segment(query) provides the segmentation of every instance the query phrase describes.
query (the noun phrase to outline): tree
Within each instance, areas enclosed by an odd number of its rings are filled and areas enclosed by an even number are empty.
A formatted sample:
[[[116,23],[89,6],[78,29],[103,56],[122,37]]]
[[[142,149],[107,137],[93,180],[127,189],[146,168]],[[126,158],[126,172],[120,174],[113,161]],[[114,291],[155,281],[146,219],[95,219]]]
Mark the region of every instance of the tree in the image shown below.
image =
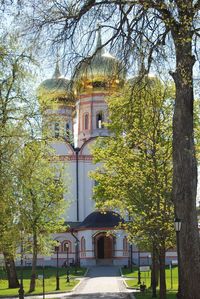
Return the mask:
[[[197,222],[196,201],[197,179],[197,167],[193,131],[193,103],[194,99],[193,88],[193,67],[198,55],[194,43],[198,47],[199,30],[198,25],[198,20],[200,8],[200,1],[173,0],[169,1],[165,0],[158,1],[152,0],[124,0],[102,1],[88,0],[70,1],[60,4],[56,1],[39,1],[34,7],[34,13],[30,16],[33,20],[30,26],[39,33],[43,28],[46,35],[53,40],[53,44],[70,41],[75,54],[80,48],[77,44],[81,40],[76,36],[82,36],[84,54],[92,47],[87,38],[91,36],[91,31],[95,32],[96,21],[101,22],[109,34],[105,44],[111,43],[112,48],[117,48],[119,54],[125,58],[125,63],[134,61],[134,54],[138,54],[141,50],[142,44],[145,38],[145,47],[146,67],[147,71],[152,63],[159,59],[161,53],[171,58],[171,51],[175,55],[175,70],[170,73],[174,80],[176,91],[173,124],[173,199],[175,211],[175,216],[182,220],[182,228],[179,236],[180,240],[180,270],[181,274],[180,289],[180,299],[198,298],[200,291],[200,286],[198,282],[200,275],[200,261],[199,234]],[[164,66],[169,69],[168,64]],[[87,24],[90,28],[89,32]]]
[[[19,158],[17,179],[18,201],[20,215],[19,216],[20,222],[27,234],[31,235],[32,243],[32,271],[31,275],[30,288],[29,292],[34,292],[35,287],[37,256],[38,252],[42,252],[42,248],[44,247],[44,240],[51,234],[63,230],[63,220],[61,216],[63,212],[64,206],[62,176],[62,167],[55,161],[50,164],[50,159],[53,160],[54,156],[46,142],[34,140],[26,144]]]
[[[17,41],[17,37],[1,31],[2,35],[0,37],[0,48],[1,54],[0,63],[1,67],[0,74],[0,154],[0,200],[1,204],[0,215],[0,248],[4,255],[6,269],[7,271],[9,288],[15,288],[19,286],[16,272],[14,259],[16,255],[16,250],[19,244],[19,235],[18,226],[16,222],[17,210],[17,206],[15,198],[15,187],[14,189],[16,174],[15,161],[21,146],[22,140],[27,134],[24,129],[25,124],[27,125],[27,118],[33,116],[30,102],[26,107],[27,101],[26,94],[25,81],[28,77],[28,63],[31,67],[32,58],[28,52],[21,48]]]
[[[31,234],[33,237],[33,262],[32,281],[31,288],[34,288],[34,273],[37,260],[37,251],[42,252],[44,245],[51,233],[60,229],[62,220],[61,217],[63,202],[62,185],[60,181],[55,181],[56,175],[55,171],[61,173],[61,168],[56,170],[56,166],[50,165],[50,158],[54,159],[53,152],[49,151],[49,146],[43,141],[35,140],[34,137],[39,135],[37,130],[36,123],[39,114],[35,99],[32,95],[27,81],[30,76],[34,61],[30,49],[21,47],[17,34],[13,35],[6,33],[0,37],[0,45],[1,55],[0,62],[1,68],[0,72],[1,76],[0,83],[0,190],[1,207],[0,212],[0,249],[4,256],[8,279],[9,288],[14,288],[19,287],[15,265],[15,259],[17,250],[21,244],[21,232],[24,231],[24,236],[28,238]]]
[[[98,207],[105,209],[108,208],[120,209],[121,214],[129,217],[132,221],[125,225],[125,229],[129,232],[129,238],[133,240],[141,247],[152,252],[152,257],[159,258],[160,272],[160,298],[166,298],[165,265],[165,251],[172,247],[174,238],[173,227],[173,207],[171,199],[172,159],[172,108],[173,110],[172,90],[169,86],[165,87],[157,78],[152,78],[147,77],[134,79],[129,86],[109,98],[108,103],[110,122],[108,126],[111,131],[111,138],[100,138],[94,150],[94,158],[95,162],[102,162],[103,166],[93,173],[93,178],[99,183],[95,188],[95,197]],[[153,288],[153,296],[155,296],[156,286],[154,281]]]

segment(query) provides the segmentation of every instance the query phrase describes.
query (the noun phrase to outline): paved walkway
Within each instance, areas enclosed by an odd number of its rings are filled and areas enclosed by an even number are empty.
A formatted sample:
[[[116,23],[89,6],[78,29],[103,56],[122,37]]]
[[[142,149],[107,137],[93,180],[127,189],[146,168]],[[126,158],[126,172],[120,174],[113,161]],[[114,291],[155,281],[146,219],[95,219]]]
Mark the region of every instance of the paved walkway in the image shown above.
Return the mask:
[[[109,266],[100,266],[96,267],[91,267],[88,272],[86,276],[82,281],[78,288],[75,290],[74,295],[79,294],[83,294],[92,296],[96,296],[97,299],[99,297],[104,298],[126,298],[128,294],[128,292],[124,285],[123,280],[120,275],[120,272],[119,267]],[[115,293],[115,297],[113,297],[114,295]],[[116,296],[117,293],[117,297]]]
[[[73,292],[68,293],[56,294],[51,294],[45,295],[45,299],[56,299],[60,298],[65,299],[63,298],[70,299],[70,298],[77,299],[99,299],[97,298],[104,299],[134,299],[132,292],[126,288],[123,282],[123,278],[120,275],[120,271],[119,267],[111,266],[98,266],[89,268],[87,275],[83,279],[82,277],[80,283]],[[26,299],[41,299],[44,297],[39,295],[38,296],[34,296],[30,296],[24,298]]]

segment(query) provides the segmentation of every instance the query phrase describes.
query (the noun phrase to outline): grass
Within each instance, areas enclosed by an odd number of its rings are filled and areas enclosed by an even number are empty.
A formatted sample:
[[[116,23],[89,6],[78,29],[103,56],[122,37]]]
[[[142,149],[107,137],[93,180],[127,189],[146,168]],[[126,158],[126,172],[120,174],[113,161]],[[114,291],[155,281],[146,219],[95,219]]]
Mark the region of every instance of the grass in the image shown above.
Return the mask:
[[[143,293],[134,294],[135,298],[138,299],[152,299],[152,293],[150,291],[146,291],[146,292],[142,294]],[[176,299],[176,292],[172,292],[168,291],[167,293],[167,297],[165,298],[170,299]]]
[[[166,275],[167,295],[167,299],[175,299],[178,287],[178,271],[177,267],[173,267],[170,271],[169,267],[166,267]],[[135,295],[136,299],[148,299],[152,298],[151,289],[150,290],[151,278],[151,272],[149,271],[147,272],[141,272],[141,283],[143,283],[146,285],[147,289],[144,293],[136,293]],[[130,269],[126,268],[127,269],[122,269],[122,274],[129,278],[129,279],[126,280],[127,285],[130,287],[139,289],[138,280],[138,269],[137,267],[133,267],[133,271],[131,273]]]
[[[62,268],[59,269],[60,285],[60,290],[56,292],[56,268],[50,267],[45,267],[44,271],[45,283],[45,293],[64,292],[70,291],[77,285],[79,281],[74,279],[77,277],[83,276],[85,272],[86,268],[78,268],[75,274],[75,268],[70,268],[70,281],[68,284],[66,281],[66,269]],[[8,289],[8,282],[6,277],[6,273],[4,271],[0,270],[0,298],[5,298],[5,296],[14,296],[18,295],[18,292],[19,288],[13,289]],[[28,294],[30,279],[31,269],[24,269],[23,272],[23,281],[25,294]],[[36,291],[30,294],[41,294],[43,291],[43,279],[39,278],[37,278],[36,281]],[[39,277],[43,274],[43,269],[40,267],[38,267],[37,272],[37,277]],[[20,277],[20,269],[17,269],[18,277]]]

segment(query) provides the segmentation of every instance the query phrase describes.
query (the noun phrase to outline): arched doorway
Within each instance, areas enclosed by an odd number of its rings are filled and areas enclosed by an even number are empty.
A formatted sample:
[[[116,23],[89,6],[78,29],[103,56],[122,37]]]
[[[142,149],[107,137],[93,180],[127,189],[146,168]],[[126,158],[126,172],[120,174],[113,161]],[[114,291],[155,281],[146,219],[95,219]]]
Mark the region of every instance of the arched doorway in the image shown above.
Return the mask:
[[[99,234],[95,236],[95,254],[97,259],[112,259],[113,257],[113,236],[107,236],[106,233],[99,233]]]

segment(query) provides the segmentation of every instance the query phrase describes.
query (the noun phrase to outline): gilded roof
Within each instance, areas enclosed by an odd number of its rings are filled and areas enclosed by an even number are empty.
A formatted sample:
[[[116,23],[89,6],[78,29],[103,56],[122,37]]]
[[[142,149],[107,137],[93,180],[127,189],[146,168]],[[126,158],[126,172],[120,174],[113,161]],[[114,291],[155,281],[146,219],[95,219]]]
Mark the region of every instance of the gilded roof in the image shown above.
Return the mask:
[[[55,70],[53,75],[51,79],[47,79],[41,83],[38,89],[38,96],[41,102],[44,102],[49,100],[66,101],[72,100],[71,88],[71,84],[70,80],[66,79],[67,78],[62,77],[59,69],[58,63],[57,61]]]
[[[114,85],[119,84],[119,82],[125,78],[125,74],[124,69],[121,63],[113,56],[109,53],[106,53],[102,45],[101,38],[101,34],[99,29],[98,34],[97,40],[96,49],[93,55],[82,60],[78,65],[76,69],[75,82],[80,85],[80,87],[86,88],[93,83],[97,83],[92,87],[96,86],[97,88],[99,82],[99,88],[101,83],[105,83],[109,85]]]

